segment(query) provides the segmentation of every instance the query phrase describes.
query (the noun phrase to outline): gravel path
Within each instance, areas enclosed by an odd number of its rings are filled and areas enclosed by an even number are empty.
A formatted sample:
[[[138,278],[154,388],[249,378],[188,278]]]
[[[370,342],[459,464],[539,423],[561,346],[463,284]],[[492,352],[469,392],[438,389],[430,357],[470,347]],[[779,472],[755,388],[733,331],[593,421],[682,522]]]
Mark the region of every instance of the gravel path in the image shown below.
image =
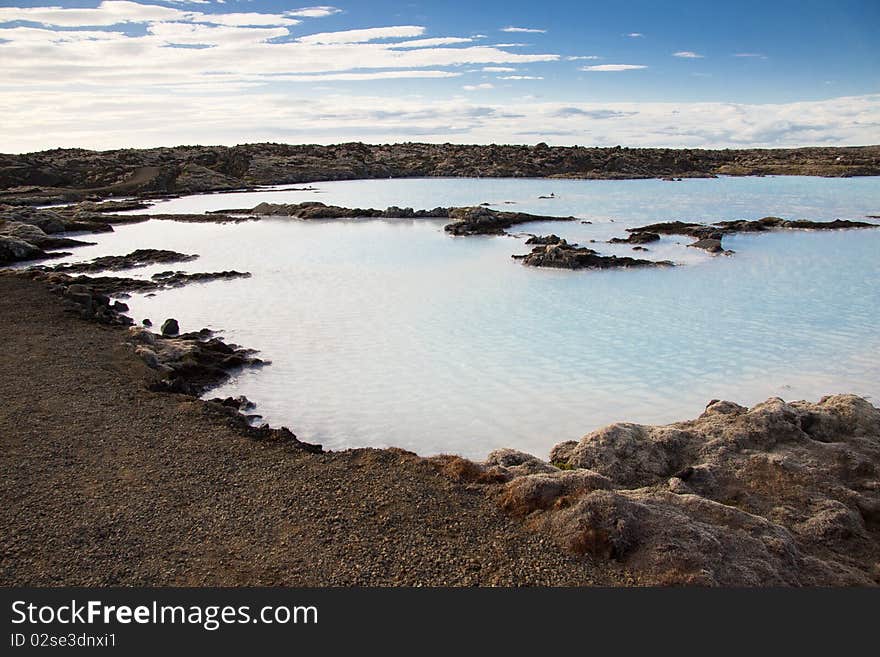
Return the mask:
[[[64,312],[57,299],[35,281],[0,275],[0,496],[0,585],[292,585],[577,585],[630,583],[626,575],[563,553],[547,538],[529,532],[498,510],[493,486],[463,485],[440,476],[428,461],[398,450],[359,450],[313,455],[283,444],[259,442],[239,434],[205,404],[183,396],[149,392],[144,385],[145,367],[122,343],[125,331],[86,322]]]

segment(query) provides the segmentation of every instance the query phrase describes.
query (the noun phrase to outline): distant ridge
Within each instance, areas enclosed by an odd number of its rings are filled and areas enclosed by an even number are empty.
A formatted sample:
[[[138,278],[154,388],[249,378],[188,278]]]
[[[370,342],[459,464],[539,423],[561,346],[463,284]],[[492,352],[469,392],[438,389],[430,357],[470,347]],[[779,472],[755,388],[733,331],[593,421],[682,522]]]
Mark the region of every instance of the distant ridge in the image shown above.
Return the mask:
[[[531,146],[404,143],[384,145],[352,143],[325,146],[260,143],[235,146],[187,146],[103,151],[60,149],[24,154],[0,154],[0,203],[35,203],[121,195],[154,196],[240,189],[264,185],[290,184],[332,180],[423,177],[539,177],[592,179],[680,178],[725,175],[803,175],[835,177],[880,175],[880,146],[723,150],[607,147],[551,147],[543,143]]]

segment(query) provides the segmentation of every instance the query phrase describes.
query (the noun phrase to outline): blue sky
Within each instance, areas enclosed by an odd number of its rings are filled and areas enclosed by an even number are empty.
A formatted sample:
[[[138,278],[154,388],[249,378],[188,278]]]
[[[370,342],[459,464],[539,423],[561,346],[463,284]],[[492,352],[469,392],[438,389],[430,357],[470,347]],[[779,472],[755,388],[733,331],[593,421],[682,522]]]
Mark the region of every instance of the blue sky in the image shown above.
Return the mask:
[[[715,147],[824,145],[880,143],[880,1],[704,2],[352,2],[316,7],[275,0],[137,0],[23,2],[3,0],[0,6],[0,110],[8,120],[3,150],[19,151],[62,146],[103,148],[191,143],[388,141],[430,141]]]

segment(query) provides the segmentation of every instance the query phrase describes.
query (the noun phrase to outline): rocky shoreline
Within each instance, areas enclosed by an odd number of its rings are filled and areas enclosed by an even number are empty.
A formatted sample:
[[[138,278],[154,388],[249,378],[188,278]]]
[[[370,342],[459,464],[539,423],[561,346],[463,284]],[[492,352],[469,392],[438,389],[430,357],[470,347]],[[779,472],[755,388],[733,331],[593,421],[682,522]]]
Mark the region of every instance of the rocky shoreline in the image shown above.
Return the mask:
[[[349,208],[314,202],[287,204],[262,203],[252,208],[231,209],[199,215],[128,215],[106,214],[135,208],[146,209],[150,206],[137,201],[84,202],[56,208],[35,208],[0,205],[0,265],[28,261],[35,261],[70,255],[53,249],[86,245],[92,243],[57,235],[70,232],[113,232],[113,225],[135,223],[156,219],[176,221],[224,223],[254,220],[269,216],[309,220],[391,218],[402,219],[452,219],[443,229],[452,236],[509,235],[507,229],[519,224],[537,222],[572,222],[577,218],[494,210],[484,205],[460,207],[441,207],[425,210],[392,206],[383,210],[368,208]],[[688,246],[705,250],[710,253],[733,255],[721,245],[724,235],[791,229],[802,230],[829,230],[877,228],[880,224],[840,219],[824,222],[765,217],[760,219],[725,221],[709,224],[677,221],[660,223],[627,229],[629,236],[612,238],[609,244],[630,244],[635,251],[648,251],[643,245],[659,241],[662,235],[681,235],[696,239]],[[674,266],[673,262],[601,254],[593,249],[569,243],[555,235],[533,236],[525,244],[535,246],[530,254],[511,256],[528,266],[564,269],[595,269]],[[78,273],[125,269],[160,262],[185,262],[198,257],[159,250],[138,250],[129,255],[98,258],[92,262],[41,268],[62,273]],[[189,274],[170,271],[154,275],[152,283],[130,282],[133,290],[184,285],[190,282],[250,276],[246,273],[231,271]]]
[[[143,198],[180,194],[250,189],[256,186],[290,184],[332,180],[419,177],[534,177],[594,179],[658,178],[667,180],[724,175],[778,175],[857,176],[880,175],[880,146],[828,148],[715,150],[690,149],[551,147],[543,143],[531,146],[431,144],[413,143],[376,145],[350,143],[326,146],[263,143],[232,146],[188,146],[96,152],[82,149],[60,149],[24,154],[0,154],[0,203],[38,205],[132,195]]]
[[[365,576],[372,551],[341,557],[328,544],[294,543],[290,548],[301,559],[303,546],[310,551],[308,559],[325,558],[349,576],[347,583],[602,583],[620,585],[849,586],[880,585],[880,409],[853,395],[828,396],[817,403],[770,400],[750,408],[714,399],[697,420],[657,427],[619,422],[556,446],[547,461],[514,450],[497,450],[480,464],[451,455],[423,458],[399,450],[348,450],[324,455],[319,446],[303,444],[287,428],[251,427],[246,399],[195,401],[195,397],[240,367],[260,365],[253,352],[223,343],[209,333],[161,335],[112,321],[105,339],[98,333],[101,314],[83,312],[82,296],[100,294],[53,281],[55,273],[10,272],[0,277],[3,303],[47,304],[38,310],[76,340],[122,341],[127,346],[119,381],[139,381],[157,420],[169,415],[159,434],[179,425],[180,396],[194,403],[193,432],[197,425],[208,429],[212,444],[223,426],[249,443],[235,443],[235,449],[257,457],[256,445],[286,445],[273,466],[258,465],[254,477],[268,480],[270,486],[287,486],[271,473],[286,463],[325,483],[333,464],[376,463],[364,473],[370,490],[387,490],[401,474],[397,462],[416,469],[423,491],[439,489],[456,500],[453,504],[477,503],[466,526],[482,535],[499,522],[498,512],[530,533],[531,539],[504,522],[498,550],[513,549],[524,542],[542,546],[523,561],[511,556],[488,557],[461,536],[442,543],[440,558],[454,564],[462,555],[470,577],[451,577],[416,566],[407,580],[389,580],[382,569]],[[438,548],[437,538],[413,548],[412,537],[422,530],[401,517],[388,523],[346,507],[346,493],[315,489],[307,503],[322,510],[307,521],[310,527],[338,528],[340,538],[371,531],[376,525],[405,545],[414,564]],[[125,575],[126,557],[96,538],[99,549],[112,553],[98,560],[117,575],[103,580],[80,547],[67,546],[67,562],[81,565],[59,570],[63,583],[178,583],[187,568],[201,568],[184,564],[184,569]],[[39,584],[53,581],[40,564],[53,562],[42,543],[15,529],[2,538],[4,584]],[[41,484],[26,481],[30,471],[21,468],[22,450],[46,460],[38,442],[18,443],[16,432],[0,432],[15,444],[3,444],[3,493],[6,510],[31,502],[12,503],[11,496]],[[273,575],[223,575],[228,566],[211,558],[211,574],[200,581],[220,584],[305,581],[280,574],[293,566],[288,555],[272,553]],[[29,379],[19,381],[13,371],[4,371],[3,385],[27,386],[56,366],[31,354]],[[54,427],[56,412],[31,418],[30,427],[69,442],[79,438],[64,426]],[[216,538],[223,553],[262,547],[262,534]],[[137,512],[131,489],[107,500],[93,493],[117,515]],[[432,527],[463,521],[448,506],[430,506]],[[48,286],[74,313],[53,315],[52,303],[43,302],[38,289]],[[266,502],[257,514],[275,528],[291,521]],[[44,326],[20,323],[4,329],[9,338],[40,333]],[[205,512],[225,527],[223,504],[207,505]],[[126,541],[145,540],[137,527],[120,527]],[[37,534],[57,530],[44,520],[55,506],[41,506],[44,517]],[[551,560],[563,569],[550,578],[541,571]],[[106,410],[123,418],[132,412],[118,404]],[[27,514],[3,519],[14,529]],[[98,471],[119,466],[113,459],[102,461]],[[385,502],[393,507],[407,503],[396,495]],[[129,433],[139,431],[137,422],[126,419]],[[210,460],[217,451],[200,451],[200,459]],[[117,439],[123,449],[129,439],[124,431]],[[242,504],[244,499],[234,492],[229,503]],[[65,470],[50,471],[41,476],[53,479]],[[52,551],[69,538],[53,538]],[[340,579],[327,576],[311,583],[328,583]],[[19,396],[7,397],[13,404],[28,402]],[[98,396],[110,394],[105,385],[95,390]],[[94,358],[110,357],[101,346]],[[163,523],[174,523],[171,515],[158,518]],[[249,482],[259,490],[268,482]]]

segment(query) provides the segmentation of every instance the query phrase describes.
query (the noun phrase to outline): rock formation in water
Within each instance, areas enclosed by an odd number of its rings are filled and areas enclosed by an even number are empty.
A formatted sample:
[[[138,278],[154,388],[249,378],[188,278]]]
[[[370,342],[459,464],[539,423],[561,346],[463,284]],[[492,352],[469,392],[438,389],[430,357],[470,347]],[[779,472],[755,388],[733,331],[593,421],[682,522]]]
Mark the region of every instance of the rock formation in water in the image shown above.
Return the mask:
[[[535,531],[544,532],[567,551],[618,561],[647,584],[688,584],[737,586],[880,585],[880,410],[858,396],[837,394],[814,403],[770,399],[750,409],[725,401],[712,401],[698,419],[665,426],[616,423],[553,448],[549,463],[513,450],[496,451],[469,476],[476,481],[505,480],[500,505]]]
[[[575,244],[569,244],[563,239],[552,240],[553,236],[548,238],[538,237],[526,242],[537,244],[529,254],[511,256],[528,266],[574,270],[587,269],[602,269],[644,267],[671,267],[675,265],[670,261],[654,261],[614,255],[606,256],[586,247],[580,247]]]
[[[239,272],[234,270],[214,272],[198,272],[190,273],[175,271],[159,272],[147,279],[112,276],[104,276],[72,275],[63,271],[55,271],[50,267],[37,266],[15,272],[18,275],[34,278],[47,284],[51,290],[63,294],[72,284],[87,287],[90,294],[109,296],[124,296],[129,293],[151,293],[165,289],[181,287],[188,284],[251,277],[250,272]]]
[[[641,244],[659,240],[661,235],[680,235],[694,237],[696,241],[687,246],[703,249],[711,253],[734,253],[724,249],[722,242],[723,236],[741,233],[755,233],[786,229],[811,230],[828,230],[878,228],[880,224],[858,221],[836,219],[832,221],[788,220],[771,216],[755,220],[741,220],[723,221],[710,224],[676,221],[659,223],[627,229],[630,234],[627,238],[613,238],[610,243],[630,243]]]
[[[474,235],[497,235],[504,234],[506,229],[517,224],[542,221],[573,221],[574,217],[547,216],[516,212],[497,211],[483,206],[451,207],[439,207],[429,210],[416,210],[392,206],[383,210],[329,206],[319,202],[306,202],[298,204],[276,204],[263,202],[247,212],[260,216],[287,216],[305,220],[314,219],[375,218],[400,218],[404,219],[431,218],[450,219],[454,220],[444,228],[446,232],[457,236]]]
[[[184,146],[171,148],[131,149],[99,152],[80,149],[59,149],[19,155],[0,155],[0,201],[37,204],[130,195],[144,197],[251,188],[258,185],[273,185],[330,180],[419,177],[545,177],[602,179],[710,177],[718,175],[790,175],[855,176],[880,174],[880,147],[721,150],[628,148],[551,147],[543,143],[531,146],[430,144],[409,143],[378,145],[351,143],[326,146],[263,143],[234,146]]]
[[[130,253],[122,256],[104,256],[95,258],[88,262],[56,265],[46,270],[67,273],[89,273],[103,271],[117,271],[148,266],[154,264],[177,263],[191,261],[199,257],[195,255],[189,255],[167,250],[157,249],[138,249]]]

